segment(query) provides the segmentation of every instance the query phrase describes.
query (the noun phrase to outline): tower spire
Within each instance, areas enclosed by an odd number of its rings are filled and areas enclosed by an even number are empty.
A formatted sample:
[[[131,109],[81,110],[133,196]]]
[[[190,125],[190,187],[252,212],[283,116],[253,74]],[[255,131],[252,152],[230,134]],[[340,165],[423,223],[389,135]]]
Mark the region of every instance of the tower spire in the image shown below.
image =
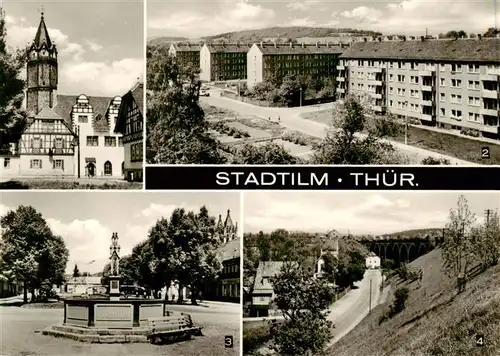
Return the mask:
[[[48,33],[48,32],[44,19],[44,9],[43,4],[40,9],[41,17],[37,32],[34,41],[34,45],[38,48],[39,48],[45,43],[48,48],[52,48],[52,42]]]

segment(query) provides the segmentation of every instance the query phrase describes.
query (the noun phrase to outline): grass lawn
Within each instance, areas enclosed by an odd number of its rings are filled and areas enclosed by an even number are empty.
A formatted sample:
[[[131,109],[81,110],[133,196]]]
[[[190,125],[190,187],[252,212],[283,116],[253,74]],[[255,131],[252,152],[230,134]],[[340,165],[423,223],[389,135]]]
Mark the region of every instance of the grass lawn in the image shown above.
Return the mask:
[[[111,189],[118,190],[130,189],[135,190],[141,190],[144,185],[141,183],[136,183],[109,181],[111,182],[96,181],[92,182],[92,180],[86,179],[80,181],[76,180],[55,180],[33,179],[26,179],[16,180],[12,180],[0,183],[0,189],[48,189],[52,190],[63,189],[97,190],[107,190]]]
[[[490,144],[462,137],[411,126],[409,129],[409,144],[413,146],[450,156],[463,160],[479,164],[494,165],[500,164],[500,145]],[[331,118],[332,110],[323,110],[317,112],[305,113],[301,115],[302,118],[328,124]],[[490,147],[490,159],[481,159],[481,148],[486,146]],[[404,143],[404,132],[398,136],[390,139],[391,140]]]

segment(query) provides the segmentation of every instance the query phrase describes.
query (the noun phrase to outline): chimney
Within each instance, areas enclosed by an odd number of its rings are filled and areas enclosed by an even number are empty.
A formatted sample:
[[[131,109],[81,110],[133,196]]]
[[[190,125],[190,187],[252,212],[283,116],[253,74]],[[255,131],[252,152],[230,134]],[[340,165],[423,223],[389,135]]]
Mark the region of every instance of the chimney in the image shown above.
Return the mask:
[[[263,47],[264,45],[263,41],[260,42],[260,47]]]
[[[274,47],[277,48],[278,46],[277,47],[277,42],[275,41],[274,43]]]
[[[330,48],[330,43],[328,40],[326,43],[326,47],[329,48]]]
[[[305,44],[303,41],[301,44],[302,48],[305,48]]]
[[[426,39],[424,38],[426,37],[422,36],[420,38],[422,42]]]
[[[293,48],[293,43],[291,40],[289,44],[291,49]]]

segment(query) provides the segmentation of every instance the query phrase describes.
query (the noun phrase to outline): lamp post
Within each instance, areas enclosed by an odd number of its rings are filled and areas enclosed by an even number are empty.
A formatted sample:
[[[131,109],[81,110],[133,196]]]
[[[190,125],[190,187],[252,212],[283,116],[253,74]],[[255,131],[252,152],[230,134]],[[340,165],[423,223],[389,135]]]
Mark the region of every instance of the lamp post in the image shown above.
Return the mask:
[[[300,108],[302,105],[302,87],[300,87],[299,89],[300,95],[300,99],[299,97],[300,103]]]
[[[81,177],[80,170],[80,130],[79,125],[76,125],[75,131],[76,135],[72,143],[72,146],[77,149],[77,177],[79,178]]]

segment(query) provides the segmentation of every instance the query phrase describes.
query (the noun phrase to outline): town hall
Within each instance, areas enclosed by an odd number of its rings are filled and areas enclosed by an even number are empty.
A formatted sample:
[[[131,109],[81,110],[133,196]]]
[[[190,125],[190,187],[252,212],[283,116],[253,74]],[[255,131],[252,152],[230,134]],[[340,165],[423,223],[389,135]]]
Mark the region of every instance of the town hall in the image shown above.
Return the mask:
[[[114,97],[100,97],[83,94],[75,95],[58,95],[58,52],[55,43],[51,40],[42,11],[40,22],[33,42],[27,50],[26,78],[26,111],[28,115],[28,121],[20,140],[17,144],[12,145],[10,154],[1,156],[2,173],[4,177],[32,176],[75,177],[79,178],[106,177],[121,179],[125,178],[125,152],[122,133],[115,130],[122,101],[120,94]]]

